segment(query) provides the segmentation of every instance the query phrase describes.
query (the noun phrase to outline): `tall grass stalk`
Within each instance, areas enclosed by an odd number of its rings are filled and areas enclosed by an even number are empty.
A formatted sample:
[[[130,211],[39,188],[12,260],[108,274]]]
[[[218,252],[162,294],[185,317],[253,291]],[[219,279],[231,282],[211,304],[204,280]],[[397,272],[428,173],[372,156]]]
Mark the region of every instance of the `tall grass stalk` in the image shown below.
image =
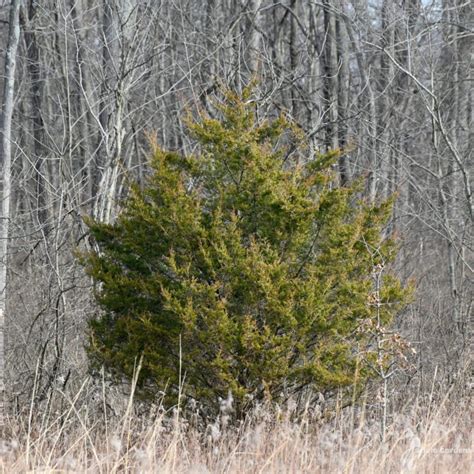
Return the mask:
[[[225,412],[210,428],[200,421],[193,422],[187,407],[168,412],[160,403],[146,413],[135,398],[133,385],[123,413],[101,413],[97,407],[107,408],[105,401],[98,400],[95,408],[86,400],[92,383],[88,380],[83,383],[74,397],[68,397],[63,393],[56,394],[69,405],[45,426],[31,409],[24,420],[20,417],[7,419],[5,438],[1,444],[0,472],[11,473],[35,472],[48,473],[116,473],[120,472],[141,473],[267,473],[286,472],[333,473],[470,473],[474,464],[472,400],[453,401],[449,391],[443,394],[431,393],[405,404],[398,412],[387,415],[385,439],[380,438],[380,412],[377,405],[362,402],[347,409],[340,408],[332,414],[308,405],[302,414],[297,415],[292,404],[278,407],[256,406],[241,423],[222,423]],[[228,410],[229,403],[223,400],[221,406]],[[99,390],[106,396],[105,382]],[[367,394],[361,400],[371,400]]]

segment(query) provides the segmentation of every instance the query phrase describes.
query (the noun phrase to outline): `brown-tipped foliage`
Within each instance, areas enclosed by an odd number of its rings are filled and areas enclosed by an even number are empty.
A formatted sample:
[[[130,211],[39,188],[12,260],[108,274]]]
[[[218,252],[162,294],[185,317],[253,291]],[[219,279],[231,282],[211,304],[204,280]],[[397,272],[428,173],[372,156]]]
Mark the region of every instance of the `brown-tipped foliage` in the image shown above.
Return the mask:
[[[191,157],[155,148],[151,158],[152,174],[144,188],[134,187],[115,224],[87,221],[98,248],[84,256],[84,264],[97,283],[97,299],[103,311],[90,322],[89,354],[95,364],[104,364],[114,375],[131,377],[138,358],[144,356],[139,381],[139,392],[150,397],[166,387],[169,394],[177,394],[180,376],[185,380],[186,394],[211,408],[230,390],[236,400],[237,414],[241,414],[252,400],[288,396],[305,389],[326,392],[352,384],[356,370],[360,381],[371,375],[370,360],[359,358],[359,348],[368,344],[369,335],[360,329],[361,322],[376,317],[369,298],[373,291],[371,273],[374,266],[389,261],[394,255],[393,241],[381,239],[381,231],[391,211],[391,202],[372,205],[357,200],[357,186],[336,187],[332,168],[338,153],[305,157],[289,152],[288,144],[299,140],[293,127],[281,118],[271,122],[258,123],[248,90],[242,98],[229,93],[219,119],[205,118],[189,126],[200,145],[200,154]],[[386,278],[382,286],[379,318],[385,323],[403,306],[407,293],[395,278]]]

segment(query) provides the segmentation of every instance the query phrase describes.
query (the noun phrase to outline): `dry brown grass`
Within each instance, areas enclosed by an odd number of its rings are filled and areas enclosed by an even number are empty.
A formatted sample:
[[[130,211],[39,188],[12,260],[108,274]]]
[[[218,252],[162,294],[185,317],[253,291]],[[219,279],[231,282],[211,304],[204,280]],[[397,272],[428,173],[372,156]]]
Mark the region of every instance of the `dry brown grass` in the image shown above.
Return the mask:
[[[296,418],[290,407],[280,410],[257,407],[241,425],[226,425],[222,416],[207,426],[189,418],[157,408],[151,416],[137,415],[131,400],[121,417],[110,417],[89,408],[83,391],[69,401],[61,416],[49,417],[33,410],[22,418],[10,419],[0,446],[2,473],[38,472],[45,473],[251,473],[440,473],[473,473],[474,459],[472,407],[469,402],[455,403],[446,397],[434,404],[430,397],[421,397],[399,410],[399,414],[391,418],[386,438],[382,442],[377,412],[367,404],[363,407],[346,409],[329,418],[322,417],[318,407],[311,407],[302,415]]]

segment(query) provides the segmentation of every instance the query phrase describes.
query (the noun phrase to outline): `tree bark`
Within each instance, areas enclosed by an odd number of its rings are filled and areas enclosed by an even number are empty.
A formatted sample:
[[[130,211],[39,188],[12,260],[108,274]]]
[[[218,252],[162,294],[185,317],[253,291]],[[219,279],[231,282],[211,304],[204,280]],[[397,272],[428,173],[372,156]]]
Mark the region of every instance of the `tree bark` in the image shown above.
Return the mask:
[[[7,288],[7,264],[10,211],[11,177],[11,127],[13,111],[16,61],[16,57],[20,34],[19,13],[21,0],[12,0],[10,9],[8,43],[6,53],[4,87],[2,105],[2,113],[0,121],[1,145],[0,152],[1,184],[0,247],[0,426],[4,426],[5,408],[5,346],[4,341]]]
[[[324,95],[326,111],[326,149],[337,149],[339,144],[338,131],[338,68],[336,38],[336,18],[329,0],[323,0],[324,10],[324,19],[325,47],[323,56],[324,66]]]
[[[41,86],[40,67],[39,50],[34,26],[36,11],[38,4],[32,0],[29,0],[23,14],[20,10],[20,20],[23,31],[25,44],[30,87],[30,112],[32,127],[33,149],[34,153],[33,160],[34,168],[33,181],[34,179],[33,187],[36,198],[36,213],[39,226],[45,226],[48,217],[45,186],[43,173],[44,173],[43,165],[45,148],[44,133],[42,94]]]
[[[336,20],[337,48],[339,68],[338,77],[338,109],[337,113],[338,117],[338,133],[339,147],[342,151],[342,155],[339,159],[339,170],[341,185],[346,185],[350,180],[350,174],[348,158],[346,148],[348,144],[348,126],[350,82],[349,54],[350,50],[349,45],[349,40],[346,26],[342,18],[337,15]],[[339,6],[342,14],[345,14],[344,7],[344,1],[341,1]]]

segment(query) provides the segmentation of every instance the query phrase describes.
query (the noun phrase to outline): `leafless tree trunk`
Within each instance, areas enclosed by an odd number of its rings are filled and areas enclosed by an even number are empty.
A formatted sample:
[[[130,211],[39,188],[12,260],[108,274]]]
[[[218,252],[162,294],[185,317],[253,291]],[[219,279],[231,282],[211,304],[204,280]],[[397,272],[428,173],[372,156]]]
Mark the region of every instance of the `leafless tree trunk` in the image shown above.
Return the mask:
[[[350,146],[348,134],[349,127],[348,123],[349,119],[350,76],[349,57],[350,50],[346,24],[340,16],[345,14],[345,1],[341,0],[339,6],[341,14],[336,16],[335,20],[336,24],[336,41],[338,57],[338,89],[337,93],[338,99],[338,108],[337,112],[338,120],[338,143],[337,147],[342,150],[342,155],[339,160],[339,171],[341,184],[345,185],[349,182],[351,177],[348,156],[349,151],[347,148]]]
[[[10,8],[8,42],[5,63],[5,74],[2,104],[2,112],[0,125],[1,139],[0,163],[1,169],[1,192],[0,196],[1,202],[0,229],[0,425],[3,427],[5,412],[5,327],[7,288],[8,248],[10,212],[11,178],[11,164],[12,156],[11,145],[12,139],[11,135],[14,100],[16,57],[20,34],[19,13],[21,0],[12,0]]]

